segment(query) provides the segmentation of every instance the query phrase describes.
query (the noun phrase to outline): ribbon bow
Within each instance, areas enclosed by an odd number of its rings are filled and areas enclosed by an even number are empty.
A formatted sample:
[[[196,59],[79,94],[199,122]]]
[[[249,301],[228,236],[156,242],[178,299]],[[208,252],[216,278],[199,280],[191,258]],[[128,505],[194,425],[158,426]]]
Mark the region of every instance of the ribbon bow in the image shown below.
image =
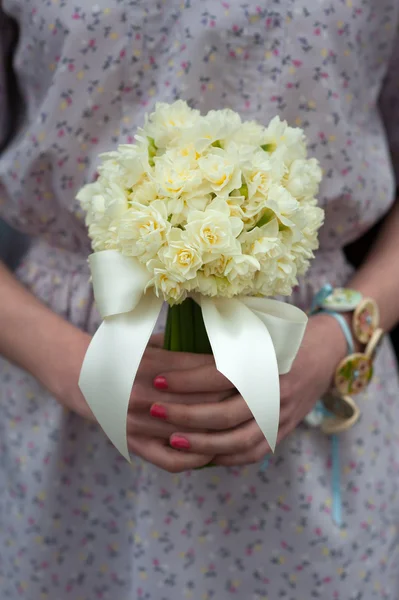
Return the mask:
[[[126,433],[127,412],[132,387],[142,357],[159,315],[163,302],[150,290],[144,292],[151,277],[146,267],[134,258],[126,257],[113,250],[107,250],[90,255],[89,262],[91,270],[95,300],[103,321],[90,343],[83,363],[79,381],[80,388],[93,413],[106,434],[122,455],[130,462]],[[307,316],[298,308],[279,301],[255,297],[213,298],[197,295],[193,299],[201,306],[205,326],[212,349],[217,369],[229,379],[247,403],[254,417],[273,451],[275,447],[278,433],[280,401],[279,376],[288,372],[299,349],[307,323]]]

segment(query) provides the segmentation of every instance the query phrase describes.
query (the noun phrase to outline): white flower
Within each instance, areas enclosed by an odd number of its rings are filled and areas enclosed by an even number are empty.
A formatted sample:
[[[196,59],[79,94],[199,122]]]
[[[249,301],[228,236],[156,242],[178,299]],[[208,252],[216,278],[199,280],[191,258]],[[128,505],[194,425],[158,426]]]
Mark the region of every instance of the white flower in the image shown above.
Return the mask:
[[[250,279],[253,274],[260,270],[260,264],[258,260],[253,256],[245,254],[241,254],[233,257],[227,262],[225,270],[225,275],[230,282],[234,282],[237,278]]]
[[[265,261],[262,265],[262,270],[256,274],[254,285],[257,292],[263,296],[282,295],[290,295],[294,286],[297,285],[297,271],[293,256],[289,254],[275,260],[271,260],[269,264]]]
[[[274,286],[275,291],[274,292],[275,295],[282,295],[287,296],[291,295],[293,286],[298,285],[297,274],[297,269],[295,264],[291,256],[287,256],[280,259],[277,264],[277,275]]]
[[[157,200],[146,206],[136,203],[132,203],[131,207],[123,216],[120,220],[118,235],[120,248],[122,253],[127,256],[138,256],[142,262],[146,262],[157,254],[158,251],[165,242],[167,234],[170,229],[170,224],[167,220],[167,213],[165,203],[159,200]]]
[[[225,200],[229,208],[230,212],[230,216],[239,218],[239,219],[243,220],[245,215],[242,207],[246,200],[245,196],[239,195],[235,195],[232,192]]]
[[[232,255],[225,254],[221,254],[215,259],[211,261],[204,265],[203,271],[206,277],[214,276],[219,277],[225,277],[226,266],[231,259],[232,261]]]
[[[147,263],[147,268],[153,275],[153,277],[147,285],[146,289],[154,286],[156,295],[163,298],[173,304],[178,303],[184,300],[187,294],[187,293],[183,286],[183,280],[179,278],[175,274],[171,274],[162,262],[156,258]]]
[[[285,254],[287,250],[286,246],[282,242],[279,232],[278,220],[274,217],[271,221],[260,227],[255,227],[252,231],[243,233],[239,238],[244,251],[254,257],[262,266],[266,261],[269,266],[270,260],[276,260]]]
[[[142,152],[136,145],[120,145],[116,151],[99,155],[102,161],[98,168],[98,172],[101,180],[108,181],[113,181],[121,187],[128,189],[132,187],[144,179],[149,170],[147,154]]]
[[[317,193],[322,175],[318,161],[313,158],[307,160],[301,159],[297,159],[292,162],[286,178],[285,187],[296,199],[313,198]]]
[[[156,147],[161,148],[165,148],[169,144],[173,144],[176,140],[179,141],[183,133],[183,130],[191,128],[200,120],[200,114],[198,110],[191,109],[184,101],[179,100],[171,104],[161,103],[156,104],[154,112],[149,116],[143,129],[144,133],[149,137],[153,139]]]
[[[178,161],[181,158],[185,159],[190,164],[192,168],[198,167],[197,162],[201,155],[196,151],[193,141],[189,142],[180,144],[175,146],[170,150],[164,153],[171,156],[173,161],[176,156]]]
[[[319,245],[318,236],[318,231],[322,225],[324,220],[324,212],[321,208],[308,205],[304,205],[303,210],[304,216],[306,220],[306,225],[302,231],[303,236],[301,240],[292,244],[292,248],[291,251],[294,256],[298,274],[303,275],[307,270],[311,260],[314,256],[313,251],[317,249]]]
[[[217,295],[220,296],[230,298],[240,295],[245,286],[245,283],[242,283],[238,278],[231,283],[227,277],[224,278],[216,278],[217,290]]]
[[[202,265],[202,256],[198,249],[192,246],[189,241],[187,233],[177,228],[172,228],[167,237],[167,244],[160,251],[159,256],[169,272],[174,275],[176,275],[183,280],[188,280],[194,278],[198,270]]]
[[[133,187],[131,192],[129,194],[129,201],[133,202],[137,204],[147,205],[153,202],[158,199],[158,187],[154,181],[145,180],[141,183]]]
[[[86,211],[86,224],[89,225],[93,223],[99,224],[104,221],[104,227],[110,221],[115,219],[124,213],[128,207],[128,199],[126,190],[121,187],[114,181],[107,181],[100,177],[95,183],[88,184],[81,189],[76,197],[80,201],[82,206]]]
[[[265,208],[272,210],[275,215],[281,224],[293,230],[300,231],[306,224],[304,213],[298,201],[281,185],[274,184],[270,186],[267,202],[265,204]]]
[[[94,252],[106,250],[118,250],[118,239],[117,235],[118,225],[116,221],[110,221],[108,222],[104,222],[100,224],[94,223],[90,224],[88,228],[89,237],[92,239],[92,248]]]
[[[318,240],[317,235],[319,230],[323,224],[324,220],[324,210],[319,207],[315,207],[310,205],[304,205],[302,209],[303,216],[306,223],[302,231],[304,239],[302,243],[305,247],[307,245],[313,250],[318,248]]]
[[[230,283],[237,280],[239,278],[247,278],[251,277],[253,273],[260,269],[260,265],[257,259],[247,254],[242,254],[241,251],[234,254],[222,254],[216,259],[204,265],[203,271],[206,277],[215,276],[218,278],[224,278]]]
[[[157,159],[155,164],[155,168],[152,176],[154,181],[158,186],[161,195],[165,197],[177,197],[184,193],[192,195],[197,195],[203,180],[200,170],[193,167],[189,157],[184,157],[174,152],[165,154]],[[202,186],[204,189],[204,193],[209,190],[208,186]]]
[[[216,277],[209,275],[205,275],[203,271],[199,271],[194,279],[188,281],[185,286],[188,292],[194,291],[207,296],[215,296],[218,294],[217,279]]]
[[[260,195],[267,198],[269,191],[271,184],[277,184],[281,182],[287,170],[284,162],[273,154],[271,155],[261,150],[256,150],[249,159],[241,166],[247,189],[248,204],[250,205],[253,198]],[[247,215],[250,210],[246,211]]]
[[[228,142],[234,142],[237,144],[245,146],[259,147],[265,143],[265,128],[261,125],[254,121],[246,121],[234,130],[234,132],[230,134]]]
[[[266,152],[274,153],[279,148],[283,149],[283,154],[290,162],[296,158],[306,158],[306,144],[303,130],[299,128],[293,128],[288,126],[286,121],[281,121],[279,117],[277,116],[272,119],[267,127],[266,127],[262,146]]]
[[[187,221],[187,217],[190,210],[204,211],[213,198],[209,195],[205,195],[201,193],[197,196],[183,193],[181,196],[173,198],[166,198],[165,201],[167,206],[167,210],[170,220],[171,226],[184,225]]]
[[[214,199],[204,212],[198,211],[190,211],[188,215],[187,224],[185,229],[189,238],[196,247],[198,247],[202,253],[204,263],[210,262],[223,253],[232,254],[239,252],[240,245],[236,238],[240,233],[242,229],[242,221],[235,217],[230,217],[230,211],[228,205],[220,199]]]
[[[222,149],[214,148],[213,151],[202,157],[198,161],[198,165],[205,180],[209,182],[211,190],[219,196],[228,196],[234,190],[240,188],[241,184],[241,171],[238,164],[234,161],[233,157]]]
[[[211,146],[219,146],[223,147],[225,140],[233,135],[241,126],[241,120],[239,115],[235,112],[229,109],[216,110],[218,111],[211,110],[204,116],[190,129],[183,133],[182,139],[182,143],[193,142],[197,151],[202,153]]]
[[[118,243],[118,239],[117,232],[119,219],[126,211],[128,207],[128,199],[125,190],[123,189],[114,182],[106,182],[100,177],[95,183],[85,185],[78,193],[77,198],[81,203],[82,207],[86,210],[86,223],[89,235],[92,241],[92,247],[94,251],[99,251],[113,249],[117,249]]]

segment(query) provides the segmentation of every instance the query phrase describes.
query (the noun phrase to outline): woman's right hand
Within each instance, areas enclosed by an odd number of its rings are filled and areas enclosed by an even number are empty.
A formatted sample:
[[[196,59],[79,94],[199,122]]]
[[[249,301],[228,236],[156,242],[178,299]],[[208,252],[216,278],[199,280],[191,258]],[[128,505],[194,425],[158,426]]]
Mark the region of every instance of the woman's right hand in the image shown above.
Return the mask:
[[[87,419],[96,421],[78,386],[79,375],[84,357],[91,339],[89,335],[66,321],[41,302],[16,280],[0,261],[0,354],[34,376],[62,405]],[[213,393],[193,394],[160,392],[153,387],[153,379],[162,372],[195,368],[213,362],[212,356],[168,352],[162,349],[162,335],[152,338],[147,348],[138,371],[129,406],[127,434],[130,452],[170,472],[178,472],[205,465],[212,460],[212,456],[180,452],[169,447],[169,437],[175,430],[173,425],[152,417],[150,413],[151,406],[162,399],[173,403],[212,402],[222,400],[232,394],[231,384],[226,384],[226,389]]]
[[[225,390],[198,394],[169,393],[164,388],[161,392],[154,387],[154,380],[161,371],[183,371],[187,369],[193,369],[214,363],[213,356],[167,351],[162,348],[162,336],[153,336],[147,347],[138,370],[131,395],[127,420],[127,436],[129,452],[171,473],[181,472],[206,465],[212,461],[213,456],[182,452],[171,447],[169,443],[170,437],[176,430],[175,426],[163,421],[158,414],[156,419],[150,415],[151,406],[160,402],[165,403],[193,404],[222,401],[233,394],[233,386],[226,381]],[[73,389],[59,399],[65,406],[84,417],[96,421],[77,385],[80,367],[90,338],[86,336],[86,342],[81,345],[78,352],[74,353],[75,371]]]

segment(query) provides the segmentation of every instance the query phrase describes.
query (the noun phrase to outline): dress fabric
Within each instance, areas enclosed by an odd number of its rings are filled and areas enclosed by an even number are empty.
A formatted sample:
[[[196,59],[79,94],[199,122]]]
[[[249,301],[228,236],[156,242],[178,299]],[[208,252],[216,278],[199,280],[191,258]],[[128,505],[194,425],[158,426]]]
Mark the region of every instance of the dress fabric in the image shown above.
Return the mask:
[[[11,110],[6,65],[11,20],[19,23],[19,39],[13,55],[13,67],[24,103],[24,117],[0,157],[0,216],[35,239],[16,277],[54,310],[82,329],[94,332],[100,321],[93,302],[86,259],[91,249],[81,210],[74,198],[82,184],[95,178],[98,153],[133,140],[134,131],[156,102],[183,98],[202,111],[230,106],[245,118],[267,123],[276,113],[307,132],[311,154],[318,157],[325,172],[320,197],[327,215],[315,261],[289,301],[305,309],[321,284],[344,285],[352,273],[341,249],[371,227],[393,205],[399,141],[399,89],[398,0],[268,0],[264,1],[174,0],[2,0],[0,11],[2,55],[0,62],[0,139],[7,136]],[[378,353],[373,382],[359,399],[362,415],[356,427],[341,436],[343,528],[336,528],[332,519],[330,440],[318,431],[302,425],[278,447],[266,472],[256,465],[239,468],[216,468],[171,475],[135,457],[130,467],[96,426],[65,410],[29,375],[0,357],[0,599],[5,600],[191,600],[264,599],[398,600],[399,596],[399,469],[399,388],[396,363],[387,340]]]

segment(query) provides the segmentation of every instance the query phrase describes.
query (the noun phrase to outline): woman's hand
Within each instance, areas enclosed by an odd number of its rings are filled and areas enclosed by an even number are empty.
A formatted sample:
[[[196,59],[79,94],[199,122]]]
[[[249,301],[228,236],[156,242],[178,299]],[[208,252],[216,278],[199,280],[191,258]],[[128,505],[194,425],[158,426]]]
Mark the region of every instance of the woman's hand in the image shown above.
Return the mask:
[[[236,394],[222,402],[181,404],[171,403],[169,397],[167,402],[155,407],[152,411],[154,415],[161,410],[174,431],[170,438],[170,446],[183,450],[186,455],[192,454],[214,456],[213,464],[228,466],[249,464],[258,462],[271,450],[253,417],[247,405],[240,395]],[[280,377],[281,405],[278,442],[288,436],[299,424],[329,387],[337,365],[346,353],[346,341],[338,324],[333,318],[327,315],[317,315],[310,318],[301,348],[289,374]],[[227,381],[216,369],[213,363],[204,362],[203,366],[183,371],[162,372],[162,375],[167,383],[169,392],[180,394],[187,393],[203,395],[225,389]],[[206,434],[197,430],[208,430]]]
[[[205,453],[197,452],[183,453],[169,446],[169,440],[176,428],[164,418],[162,410],[152,411],[159,418],[154,418],[150,413],[151,406],[161,401],[167,405],[178,406],[181,402],[188,406],[208,403],[216,404],[232,394],[232,384],[225,379],[218,383],[217,389],[202,390],[198,393],[189,391],[177,393],[171,390],[162,389],[162,380],[157,382],[161,389],[154,388],[154,381],[161,367],[171,374],[178,370],[182,373],[196,373],[205,368],[214,369],[214,361],[212,356],[183,353],[168,352],[161,348],[163,336],[153,336],[145,352],[136,376],[130,400],[127,421],[127,438],[130,452],[165,470],[172,472],[179,472],[203,466],[213,459]],[[80,367],[90,339],[86,334],[82,334],[77,341],[77,346],[71,360],[73,375],[69,372],[70,387],[66,393],[57,393],[59,401],[67,408],[88,419],[96,420],[77,385]],[[187,431],[193,431],[190,427]]]

